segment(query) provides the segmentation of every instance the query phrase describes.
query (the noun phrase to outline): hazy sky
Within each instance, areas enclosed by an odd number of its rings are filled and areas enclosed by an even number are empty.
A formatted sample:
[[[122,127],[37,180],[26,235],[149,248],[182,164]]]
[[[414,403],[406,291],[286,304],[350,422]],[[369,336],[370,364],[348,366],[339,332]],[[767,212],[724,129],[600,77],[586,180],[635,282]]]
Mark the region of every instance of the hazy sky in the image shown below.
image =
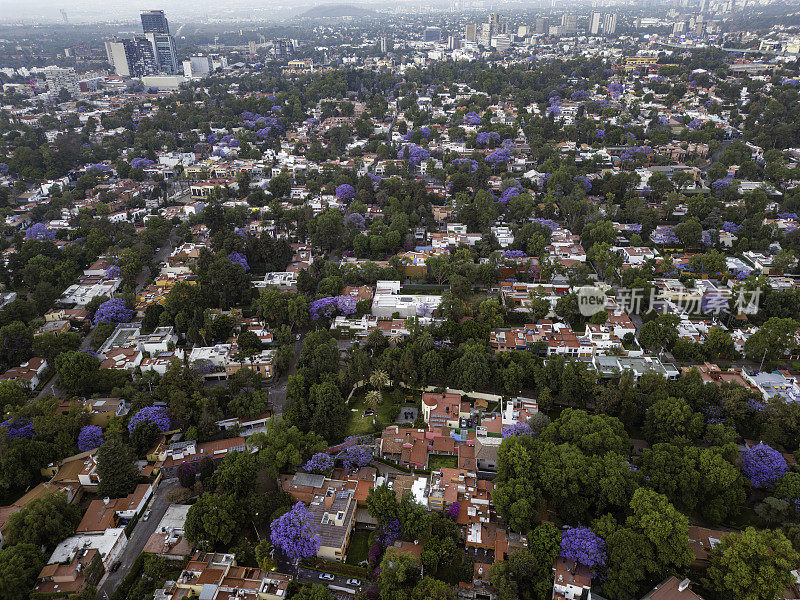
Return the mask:
[[[141,10],[161,9],[165,11],[169,20],[178,23],[187,19],[210,18],[231,18],[238,17],[262,18],[268,15],[287,16],[287,11],[294,11],[319,4],[365,4],[364,0],[350,2],[343,0],[258,0],[98,0],[0,0],[0,21],[17,20],[21,19],[28,23],[42,20],[61,21],[60,9],[65,10],[70,21],[76,23],[87,22],[137,19]]]

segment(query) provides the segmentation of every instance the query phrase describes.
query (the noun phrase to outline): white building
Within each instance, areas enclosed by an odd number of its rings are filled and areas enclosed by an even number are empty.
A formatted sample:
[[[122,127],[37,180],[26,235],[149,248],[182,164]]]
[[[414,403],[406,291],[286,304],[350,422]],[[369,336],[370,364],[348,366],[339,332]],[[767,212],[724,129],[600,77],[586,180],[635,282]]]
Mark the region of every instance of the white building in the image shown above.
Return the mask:
[[[376,287],[376,292],[373,299],[372,314],[379,318],[389,318],[397,313],[401,319],[416,316],[429,316],[441,304],[441,295],[422,295],[400,294],[400,282],[392,281],[378,281]]]

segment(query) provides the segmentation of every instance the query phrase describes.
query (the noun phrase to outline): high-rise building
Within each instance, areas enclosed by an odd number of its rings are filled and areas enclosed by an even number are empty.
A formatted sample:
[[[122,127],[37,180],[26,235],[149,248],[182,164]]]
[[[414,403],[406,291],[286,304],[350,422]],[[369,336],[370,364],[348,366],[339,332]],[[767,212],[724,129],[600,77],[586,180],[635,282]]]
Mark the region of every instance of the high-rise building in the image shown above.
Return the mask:
[[[448,50],[456,50],[461,48],[461,41],[458,35],[452,35],[448,37]]]
[[[518,38],[523,38],[528,37],[531,33],[531,28],[528,26],[518,26],[517,33],[518,34],[516,34]]]
[[[292,40],[287,38],[281,38],[273,40],[273,55],[278,58],[289,57],[294,51],[294,44]]]
[[[468,42],[476,42],[478,35],[478,23],[470,23],[466,25],[465,32],[465,40]]]
[[[151,42],[146,38],[137,36],[132,39],[117,39],[105,42],[106,51],[109,63],[113,66],[116,74],[123,77],[140,77],[154,74],[158,72],[158,65]]]
[[[156,60],[157,70],[165,73],[174,74],[178,73],[179,68],[174,39],[170,34],[168,22],[163,10],[141,11],[141,18],[143,33],[150,43]]]
[[[490,29],[491,27],[490,33],[492,36],[507,33],[507,21],[504,16],[499,13],[491,13],[489,19]]]
[[[169,28],[167,19],[163,10],[141,11],[141,20],[144,34],[153,33],[169,35]]]
[[[441,29],[438,27],[427,27],[424,31],[423,40],[426,42],[436,42],[440,41],[441,37]]]
[[[566,13],[562,15],[561,30],[563,34],[568,36],[577,33],[577,16],[574,14]]]
[[[602,22],[602,15],[599,11],[595,11],[591,13],[589,28],[590,34],[595,36],[599,34]]]
[[[69,68],[60,68],[54,66],[43,69],[49,92],[54,96],[59,94],[61,90],[65,90],[74,98],[80,94],[80,89],[75,69],[71,67]]]
[[[504,52],[510,48],[511,44],[511,37],[507,34],[501,34],[492,37],[492,46],[500,53]]]
[[[547,18],[543,17],[539,17],[536,21],[536,28],[535,30],[536,34],[547,34],[549,30],[549,23]]]
[[[388,47],[388,42],[387,37],[384,36],[380,38],[380,52],[384,54],[387,53]]]
[[[613,35],[616,33],[617,21],[617,13],[608,13],[605,15],[603,29],[605,35]]]
[[[482,46],[489,47],[491,39],[491,23],[482,23],[480,30],[478,34],[477,43]]]
[[[157,65],[157,69],[162,72],[173,74],[177,73],[178,68],[177,59],[177,54],[173,37],[168,34],[151,33],[145,33],[145,36],[151,44],[156,58]]]

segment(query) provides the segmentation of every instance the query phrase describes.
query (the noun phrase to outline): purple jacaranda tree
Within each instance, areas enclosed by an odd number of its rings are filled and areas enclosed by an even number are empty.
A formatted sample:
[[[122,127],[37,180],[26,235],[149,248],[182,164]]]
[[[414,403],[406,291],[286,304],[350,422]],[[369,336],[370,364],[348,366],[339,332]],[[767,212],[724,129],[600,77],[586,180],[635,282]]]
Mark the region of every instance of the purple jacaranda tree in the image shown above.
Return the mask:
[[[500,142],[500,135],[496,132],[479,132],[476,137],[476,146],[481,147],[497,144]]]
[[[455,501],[448,506],[447,512],[448,516],[454,521],[458,518],[461,508],[461,504],[457,501]]]
[[[250,270],[246,257],[243,253],[237,252],[233,252],[228,255],[228,259],[233,263],[241,265],[244,269],[245,273]]]
[[[303,469],[310,472],[319,473],[325,473],[331,470],[334,465],[334,459],[328,452],[322,452],[314,454],[304,465]]]
[[[360,230],[364,229],[365,225],[365,219],[361,214],[357,213],[349,213],[345,219],[345,225]]]
[[[463,158],[457,158],[452,161],[452,165],[453,164],[459,167],[468,167],[469,171],[473,173],[477,171],[479,166],[478,162],[473,159]]]
[[[42,223],[37,223],[26,229],[25,236],[28,239],[43,241],[52,240],[54,237],[54,233],[46,226]]]
[[[345,315],[355,314],[357,301],[354,297],[347,295],[335,296],[327,297],[316,300],[310,304],[309,309],[310,315],[313,320],[317,320],[322,317],[331,317],[338,313]]]
[[[532,428],[526,422],[518,421],[510,425],[505,426],[502,430],[502,438],[519,437],[523,435],[529,435],[533,433]]]
[[[485,159],[487,163],[494,165],[502,164],[507,162],[511,159],[510,153],[508,149],[502,148],[493,151]]]
[[[13,418],[0,422],[0,428],[5,427],[9,438],[15,439],[28,438],[32,438],[35,432],[33,425],[29,418]]]
[[[516,186],[510,186],[504,190],[498,199],[498,202],[504,206],[506,206],[511,199],[515,197],[519,196],[522,191],[520,187]]]
[[[138,425],[145,423],[152,423],[162,433],[170,429],[172,419],[169,411],[164,407],[149,406],[141,409],[132,417],[128,425],[129,432],[132,433]]]
[[[146,158],[136,157],[131,162],[131,168],[143,169],[151,167],[155,164],[152,160]]]
[[[340,200],[345,201],[349,201],[355,197],[355,188],[349,184],[345,183],[336,187],[335,191],[336,197]]]
[[[408,159],[411,164],[416,167],[430,158],[430,154],[428,150],[416,144],[409,144],[399,149],[397,156],[398,159]]]
[[[370,464],[373,459],[373,451],[371,447],[367,445],[355,445],[347,448],[342,455],[343,465],[346,471],[352,471]]]
[[[741,455],[741,469],[743,473],[751,482],[755,488],[761,488],[770,487],[789,470],[787,463],[782,454],[763,442],[744,450]]]
[[[606,546],[604,540],[589,529],[585,527],[575,527],[564,531],[562,535],[560,556],[577,562],[591,568],[606,566]]]
[[[124,301],[120,298],[113,298],[100,304],[94,316],[94,324],[97,325],[101,323],[126,323],[130,321],[135,311],[127,308]]]
[[[289,511],[272,521],[270,528],[270,539],[273,545],[288,558],[295,562],[305,558],[309,558],[315,556],[321,544],[321,536],[318,530],[313,513],[301,502],[297,502]]]
[[[99,447],[104,441],[102,428],[96,425],[86,425],[81,428],[78,437],[78,448],[82,453]]]
[[[729,175],[722,178],[716,180],[712,182],[712,188],[715,192],[719,192],[728,189],[734,182],[733,178]]]
[[[465,114],[463,119],[465,124],[472,125],[481,125],[481,119],[480,115],[475,112],[469,112]]]
[[[120,269],[117,265],[112,265],[106,269],[105,273],[105,277],[109,279],[114,279],[120,277]]]

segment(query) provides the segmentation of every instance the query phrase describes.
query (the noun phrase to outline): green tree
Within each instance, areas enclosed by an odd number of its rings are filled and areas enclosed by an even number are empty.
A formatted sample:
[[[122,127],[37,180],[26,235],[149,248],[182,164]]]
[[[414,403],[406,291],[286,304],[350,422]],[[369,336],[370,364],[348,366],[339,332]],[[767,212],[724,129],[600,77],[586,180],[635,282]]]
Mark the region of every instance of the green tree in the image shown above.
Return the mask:
[[[192,542],[206,541],[212,544],[229,544],[238,528],[237,518],[239,512],[235,498],[228,494],[214,494],[206,492],[189,508],[185,525],[186,538]]]
[[[262,466],[260,456],[249,451],[228,453],[217,468],[212,479],[212,486],[219,493],[232,494],[238,498],[242,498],[254,492],[258,472]]]
[[[671,349],[679,337],[677,327],[679,320],[677,316],[672,314],[663,313],[644,324],[639,333],[639,342],[644,348],[659,352],[664,349]]]
[[[385,483],[380,486],[375,487],[369,491],[366,503],[369,514],[377,520],[379,525],[383,526],[398,517],[400,508],[394,491]]]
[[[552,566],[560,550],[560,535],[555,526],[549,523],[543,523],[530,532],[528,548],[512,551],[506,560],[494,562],[490,571],[492,584],[500,600],[549,600],[552,595]]]
[[[603,454],[608,451],[613,451],[626,456],[631,449],[631,442],[622,422],[617,418],[604,415],[592,415],[582,410],[568,408],[561,412],[558,418],[549,425],[541,434],[541,440],[556,444],[567,443],[575,445],[583,452],[587,454]]]
[[[658,398],[646,411],[643,431],[646,439],[652,444],[680,439],[686,442],[692,442],[698,439],[702,433],[705,419],[698,413],[694,412],[685,399],[674,397]]]
[[[607,568],[607,580],[603,585],[604,595],[626,600],[636,597],[670,575],[681,571],[692,562],[692,554],[688,547],[688,519],[674,508],[665,496],[646,488],[638,488],[630,501],[630,514],[622,527],[609,526],[605,523],[596,528],[606,540],[608,557]]]
[[[73,534],[80,519],[80,510],[77,505],[69,503],[66,496],[63,492],[51,492],[32,501],[21,510],[14,513],[9,517],[6,533],[6,540],[9,545],[22,544],[32,544],[36,546],[42,546],[52,551],[59,542]]]
[[[380,572],[377,582],[380,600],[408,600],[411,589],[415,587],[420,580],[420,565],[417,559],[407,554],[399,554],[389,547],[380,564]]]
[[[64,352],[56,358],[55,365],[59,385],[71,394],[80,395],[89,395],[93,390],[97,372],[100,364],[98,359],[88,353],[79,351]]]
[[[22,543],[0,550],[0,596],[5,600],[27,600],[41,570],[45,563],[44,554],[35,544]]]
[[[794,577],[791,572],[796,569],[800,556],[782,532],[775,530],[759,530],[749,526],[742,534],[729,534],[724,536],[719,544],[714,548],[706,574],[708,586],[716,592],[720,598],[735,598],[743,600],[773,600],[794,582]]]
[[[756,362],[764,360],[774,360],[786,354],[796,346],[795,335],[800,325],[795,319],[772,317],[759,327],[757,332],[748,337],[744,345],[744,352],[747,358]]]
[[[139,474],[134,461],[135,457],[133,450],[121,440],[113,438],[106,441],[98,448],[97,459],[97,470],[100,481],[98,488],[98,494],[115,498],[122,497],[132,492],[138,480]]]
[[[267,431],[256,433],[248,439],[249,446],[258,448],[261,462],[266,468],[269,475],[274,478],[280,473],[294,470],[301,465],[315,453],[323,451],[327,446],[323,438],[312,432],[304,433],[294,426],[290,426],[282,419],[273,417],[269,422]]]

